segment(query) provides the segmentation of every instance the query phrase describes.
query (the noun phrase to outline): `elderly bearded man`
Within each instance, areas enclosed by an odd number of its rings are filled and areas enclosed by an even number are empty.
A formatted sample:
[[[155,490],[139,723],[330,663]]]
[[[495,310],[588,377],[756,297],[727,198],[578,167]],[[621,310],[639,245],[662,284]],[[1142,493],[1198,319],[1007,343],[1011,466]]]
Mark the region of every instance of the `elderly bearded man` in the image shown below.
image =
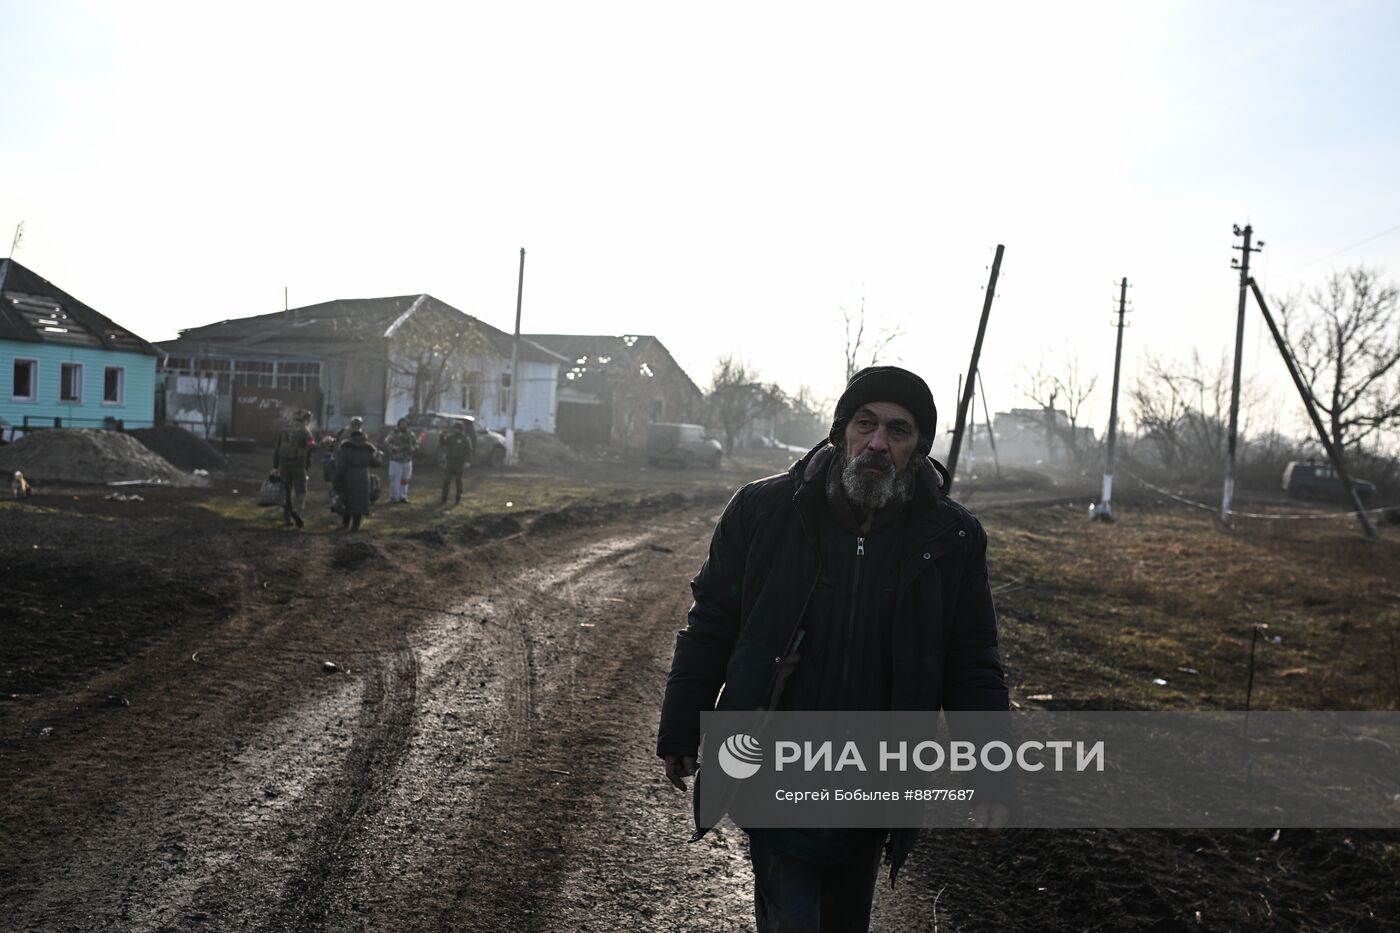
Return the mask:
[[[986,569],[986,536],[978,520],[947,496],[948,471],[928,456],[936,428],[936,408],[925,381],[906,369],[884,366],[856,372],[839,400],[828,438],[785,473],[751,483],[735,494],[718,522],[706,561],[692,582],[694,604],[678,637],[662,710],[658,746],[668,779],[680,789],[695,770],[702,710],[1006,710],[1008,698],[997,650],[996,622]],[[759,933],[866,931],[882,852],[889,851],[891,884],[912,847],[917,830],[749,829]],[[998,803],[977,813],[982,825],[997,829],[1007,820],[1008,809]]]

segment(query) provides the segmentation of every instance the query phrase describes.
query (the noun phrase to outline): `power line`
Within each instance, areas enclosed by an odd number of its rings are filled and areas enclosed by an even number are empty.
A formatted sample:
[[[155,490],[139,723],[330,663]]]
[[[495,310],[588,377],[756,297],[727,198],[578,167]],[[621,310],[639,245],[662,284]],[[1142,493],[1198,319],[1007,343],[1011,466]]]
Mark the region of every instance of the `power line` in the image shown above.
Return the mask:
[[[1382,232],[1365,238],[1348,246],[1329,254],[1302,264],[1281,275],[1280,278],[1287,278],[1306,268],[1336,257],[1364,245],[1387,236],[1400,230],[1400,224],[1396,224]]]

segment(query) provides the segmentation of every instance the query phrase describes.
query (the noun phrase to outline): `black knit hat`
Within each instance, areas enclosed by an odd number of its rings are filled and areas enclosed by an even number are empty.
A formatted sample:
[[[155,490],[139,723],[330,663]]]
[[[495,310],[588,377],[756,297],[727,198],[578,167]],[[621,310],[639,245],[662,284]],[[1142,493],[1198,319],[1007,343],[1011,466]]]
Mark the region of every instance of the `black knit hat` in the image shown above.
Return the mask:
[[[901,405],[910,411],[922,437],[930,441],[935,435],[937,419],[936,407],[929,389],[924,380],[914,373],[902,368],[893,366],[876,366],[860,370],[852,378],[838,401],[829,438],[834,445],[842,442],[845,426],[853,414],[862,406],[872,402],[888,402]]]

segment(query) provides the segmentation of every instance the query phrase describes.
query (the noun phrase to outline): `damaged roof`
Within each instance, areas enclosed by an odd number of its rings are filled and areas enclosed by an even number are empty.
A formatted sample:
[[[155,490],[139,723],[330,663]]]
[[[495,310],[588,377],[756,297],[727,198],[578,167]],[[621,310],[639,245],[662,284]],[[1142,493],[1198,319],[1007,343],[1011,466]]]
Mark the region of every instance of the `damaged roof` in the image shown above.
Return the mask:
[[[162,354],[157,347],[96,311],[8,257],[0,262],[0,340],[81,346],[154,355]]]
[[[367,299],[339,299],[262,315],[233,319],[182,330],[178,338],[163,345],[169,353],[193,345],[223,350],[254,350],[277,353],[293,351],[305,354],[330,346],[372,339],[390,339],[416,314],[433,311],[461,316],[484,333],[492,348],[507,358],[511,355],[512,336],[427,294]],[[521,337],[521,355],[523,359],[562,365],[567,362],[563,357]]]
[[[605,371],[613,362],[653,349],[669,360],[675,369],[697,394],[704,394],[656,336],[634,334],[614,335],[529,334],[529,339],[563,356],[567,366],[577,373]]]

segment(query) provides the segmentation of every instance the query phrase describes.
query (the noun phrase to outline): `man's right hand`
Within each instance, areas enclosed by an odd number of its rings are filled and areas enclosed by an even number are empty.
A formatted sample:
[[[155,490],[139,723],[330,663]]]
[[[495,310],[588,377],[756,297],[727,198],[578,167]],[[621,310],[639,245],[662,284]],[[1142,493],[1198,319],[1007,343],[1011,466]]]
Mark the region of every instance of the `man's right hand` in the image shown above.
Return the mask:
[[[667,754],[663,756],[666,777],[674,786],[681,790],[687,789],[684,779],[696,773],[697,756],[684,756],[673,754]]]

